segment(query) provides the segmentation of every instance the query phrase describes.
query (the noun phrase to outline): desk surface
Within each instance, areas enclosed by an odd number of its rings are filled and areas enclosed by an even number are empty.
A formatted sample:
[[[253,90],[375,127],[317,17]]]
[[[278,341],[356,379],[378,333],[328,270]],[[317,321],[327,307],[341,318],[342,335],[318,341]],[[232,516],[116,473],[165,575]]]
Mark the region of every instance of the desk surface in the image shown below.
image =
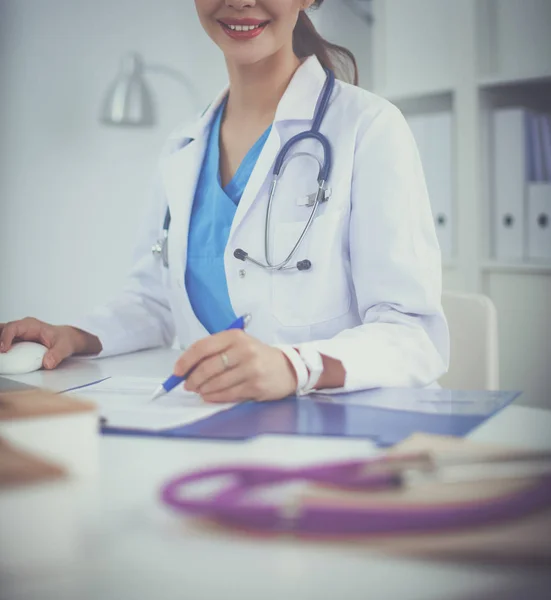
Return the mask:
[[[436,600],[483,599],[549,598],[551,576],[537,568],[462,564],[390,558],[342,545],[299,542],[291,540],[263,541],[199,531],[167,511],[156,498],[161,484],[176,473],[212,464],[245,460],[291,465],[318,461],[364,457],[377,452],[371,444],[362,440],[346,440],[265,436],[245,443],[109,437],[100,439],[100,478],[94,485],[98,500],[83,518],[84,540],[74,567],[68,571],[16,579],[9,582],[10,598],[25,600],[34,598],[63,600],[67,598],[117,600],[149,598],[157,600],[250,599],[350,600],[367,598]],[[178,354],[170,350],[160,350],[100,360],[70,360],[58,371],[36,373],[16,378],[23,382],[55,389],[71,387],[91,378],[113,375],[144,375],[164,378]],[[551,412],[539,409],[511,406],[475,431],[470,437],[474,440],[527,447],[551,449]]]

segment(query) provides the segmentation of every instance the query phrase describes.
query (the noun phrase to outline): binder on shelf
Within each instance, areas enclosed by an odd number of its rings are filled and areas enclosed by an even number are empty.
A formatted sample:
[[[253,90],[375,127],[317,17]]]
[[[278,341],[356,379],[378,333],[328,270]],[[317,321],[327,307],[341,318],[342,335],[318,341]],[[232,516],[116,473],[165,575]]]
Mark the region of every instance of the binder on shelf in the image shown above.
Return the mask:
[[[531,259],[551,261],[551,182],[533,182],[528,185],[527,204],[527,257]]]
[[[451,258],[453,254],[454,236],[453,207],[452,117],[451,112],[447,111],[428,114],[409,116],[408,121],[417,144],[423,167],[440,247],[444,258]]]
[[[526,188],[530,170],[529,164],[531,135],[530,113],[522,108],[508,108],[495,111],[493,117],[493,184],[494,206],[493,226],[495,258],[521,260],[524,256],[525,206]]]
[[[532,182],[542,182],[546,180],[546,176],[544,164],[543,133],[543,120],[546,116],[541,114],[529,113],[528,118],[530,124],[529,137],[529,148],[527,160],[528,160],[527,171],[527,181]]]
[[[548,115],[540,115],[540,126],[543,160],[543,166],[544,174],[543,181],[551,182],[551,115],[547,114]]]

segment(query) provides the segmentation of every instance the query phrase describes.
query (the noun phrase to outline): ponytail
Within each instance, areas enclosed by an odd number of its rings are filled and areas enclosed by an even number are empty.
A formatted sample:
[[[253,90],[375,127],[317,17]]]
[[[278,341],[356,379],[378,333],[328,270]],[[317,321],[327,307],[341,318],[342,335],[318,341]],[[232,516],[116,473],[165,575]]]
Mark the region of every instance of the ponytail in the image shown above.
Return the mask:
[[[311,20],[305,11],[301,11],[293,33],[293,49],[298,58],[304,58],[315,55],[323,67],[334,71],[338,78],[358,86],[358,71],[356,59],[352,53],[347,49],[341,46],[328,42],[319,34]],[[322,5],[323,0],[315,0],[313,6],[317,8]]]

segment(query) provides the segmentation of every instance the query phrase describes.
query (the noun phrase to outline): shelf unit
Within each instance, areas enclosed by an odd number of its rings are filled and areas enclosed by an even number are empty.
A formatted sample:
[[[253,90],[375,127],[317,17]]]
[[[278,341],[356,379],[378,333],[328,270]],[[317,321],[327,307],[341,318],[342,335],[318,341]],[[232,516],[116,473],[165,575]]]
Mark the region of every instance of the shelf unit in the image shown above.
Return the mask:
[[[500,272],[505,272],[509,266],[512,273],[518,273],[523,270],[528,273],[542,273],[542,265],[548,267],[548,272],[551,272],[551,258],[546,264],[541,261],[534,261],[527,259],[519,261],[500,260],[494,256],[492,246],[492,214],[495,204],[495,195],[492,189],[491,162],[492,150],[491,145],[491,129],[492,115],[496,109],[522,107],[544,113],[551,113],[551,79],[546,72],[538,76],[533,76],[514,80],[509,77],[486,79],[478,85],[479,97],[480,126],[482,154],[481,159],[481,192],[484,210],[481,216],[483,228],[489,234],[481,240],[483,263],[493,265],[501,264]]]
[[[406,113],[425,112],[429,112],[444,109],[451,108],[455,92],[455,88],[431,88],[411,90],[410,92],[395,90],[376,90],[377,94],[384,97],[401,108]]]
[[[488,272],[487,264],[497,264],[492,255],[490,237],[491,189],[488,175],[490,159],[488,125],[492,111],[499,107],[521,105],[544,112],[551,110],[551,3],[540,0],[510,0],[506,3],[499,3],[494,0],[466,0],[460,3],[449,0],[418,0],[415,4],[404,0],[374,0],[373,63],[372,84],[374,91],[397,105],[405,115],[451,110],[455,118],[456,139],[455,148],[456,212],[454,220],[456,229],[457,255],[445,259],[444,267],[462,268],[463,288],[483,292],[483,274]],[[527,273],[542,272],[542,266],[527,262],[511,266],[511,272],[518,273],[525,265]],[[524,30],[515,30],[514,23],[524,23]],[[503,261],[500,272],[505,272],[509,263]],[[420,29],[425,35],[419,36]]]
[[[489,273],[529,274],[551,275],[551,264],[543,261],[539,262],[535,261],[509,261],[487,260],[481,263],[481,268],[484,272]]]
[[[489,174],[491,159],[489,124],[492,111],[499,107],[521,105],[551,114],[551,2],[546,0],[426,0],[373,0],[372,62],[371,89],[396,104],[405,115],[448,109],[454,113],[455,133],[453,153],[454,160],[455,202],[453,219],[455,224],[455,255],[443,261],[443,279],[445,288],[488,294],[497,306],[500,320],[502,386],[528,390],[529,402],[538,404],[551,387],[551,262],[534,262],[497,261],[492,255],[491,226],[492,199]],[[531,315],[526,309],[526,298],[529,294],[530,300],[540,313]],[[534,361],[532,352],[541,358]]]
[[[503,75],[480,77],[478,81],[478,86],[480,90],[489,89],[495,89],[507,87],[520,88],[527,86],[548,82],[551,82],[551,70],[548,72],[536,73],[532,75],[522,74],[516,77],[512,76]]]

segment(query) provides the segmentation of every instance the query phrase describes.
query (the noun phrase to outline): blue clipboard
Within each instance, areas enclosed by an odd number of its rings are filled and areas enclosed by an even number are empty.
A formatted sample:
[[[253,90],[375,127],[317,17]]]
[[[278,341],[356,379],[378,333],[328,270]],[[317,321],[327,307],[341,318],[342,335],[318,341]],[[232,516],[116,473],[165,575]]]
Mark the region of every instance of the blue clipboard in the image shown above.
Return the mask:
[[[281,401],[260,403],[246,402],[202,420],[180,427],[155,432],[139,431],[101,426],[102,433],[109,435],[129,435],[151,437],[243,441],[262,435],[270,434],[312,436],[324,436],[367,439],[382,447],[391,446],[417,432],[463,437],[514,401],[521,392],[472,392],[445,390],[414,390],[405,389],[380,389],[350,394],[318,395],[307,397],[292,397]]]

